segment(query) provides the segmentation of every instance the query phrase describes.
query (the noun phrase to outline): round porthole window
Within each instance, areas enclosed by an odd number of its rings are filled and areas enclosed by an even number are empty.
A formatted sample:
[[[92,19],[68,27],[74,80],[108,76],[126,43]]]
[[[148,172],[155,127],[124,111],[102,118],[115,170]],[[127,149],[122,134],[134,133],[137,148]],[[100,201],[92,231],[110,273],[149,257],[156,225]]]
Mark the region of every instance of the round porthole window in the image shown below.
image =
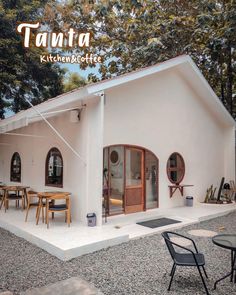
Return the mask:
[[[117,151],[115,150],[113,150],[110,155],[110,160],[113,165],[117,165],[119,162],[119,155]]]
[[[177,184],[177,185],[183,180],[185,172],[185,164],[183,158],[180,154],[175,152],[176,153],[172,153],[169,158],[167,164],[167,174],[169,179],[171,183]]]

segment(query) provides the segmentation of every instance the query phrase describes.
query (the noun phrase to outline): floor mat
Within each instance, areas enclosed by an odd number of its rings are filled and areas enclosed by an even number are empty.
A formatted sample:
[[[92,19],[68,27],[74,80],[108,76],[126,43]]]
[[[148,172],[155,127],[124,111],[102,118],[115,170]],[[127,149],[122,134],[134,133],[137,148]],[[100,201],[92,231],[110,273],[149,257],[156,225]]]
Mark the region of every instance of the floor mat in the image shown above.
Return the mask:
[[[177,223],[181,223],[182,222],[177,220],[166,218],[157,218],[159,219],[155,219],[142,222],[139,222],[136,224],[150,228],[155,228],[164,226]]]

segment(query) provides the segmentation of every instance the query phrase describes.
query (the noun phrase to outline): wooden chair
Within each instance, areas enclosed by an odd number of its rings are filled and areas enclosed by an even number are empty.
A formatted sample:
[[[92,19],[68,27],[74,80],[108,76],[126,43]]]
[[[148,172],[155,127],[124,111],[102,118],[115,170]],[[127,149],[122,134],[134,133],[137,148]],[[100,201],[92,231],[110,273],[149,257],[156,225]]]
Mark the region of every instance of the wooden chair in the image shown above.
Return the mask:
[[[65,222],[67,222],[68,226],[70,226],[71,220],[71,212],[70,199],[70,195],[68,194],[63,194],[59,193],[61,194],[56,194],[47,198],[46,201],[46,218],[47,228],[49,228],[49,213],[52,213],[52,218],[54,218],[54,213],[59,212],[65,212]],[[63,200],[66,202],[61,204],[56,204],[57,199],[58,200]]]
[[[17,208],[19,208],[19,201],[21,201],[22,209],[23,210],[25,206],[25,202],[24,193],[23,195],[22,191],[20,195],[20,191],[13,187],[9,187],[5,192],[5,198],[4,202],[5,208],[5,213],[9,206],[9,201],[15,201],[16,207]]]
[[[36,207],[36,219],[39,213],[38,211],[39,207],[39,203],[38,194],[36,191],[30,190],[27,192],[27,206],[26,211],[25,222],[27,222],[28,217],[28,213],[30,209],[30,208],[35,207]],[[35,198],[37,198],[37,201],[35,201]],[[44,213],[43,215],[43,220],[44,218]]]
[[[0,190],[0,210],[1,210],[4,200],[4,192]]]

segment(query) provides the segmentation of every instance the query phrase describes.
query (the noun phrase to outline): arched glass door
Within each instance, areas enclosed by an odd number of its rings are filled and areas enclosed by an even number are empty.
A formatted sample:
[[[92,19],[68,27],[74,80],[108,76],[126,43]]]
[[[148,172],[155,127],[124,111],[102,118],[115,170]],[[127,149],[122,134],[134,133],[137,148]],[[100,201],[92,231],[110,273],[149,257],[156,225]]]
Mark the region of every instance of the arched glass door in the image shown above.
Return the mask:
[[[103,188],[103,203],[107,214],[110,215],[125,213],[130,213],[144,211],[144,210],[158,207],[158,160],[153,153],[141,147],[135,147],[127,145],[117,145],[115,146],[111,146],[104,148]]]

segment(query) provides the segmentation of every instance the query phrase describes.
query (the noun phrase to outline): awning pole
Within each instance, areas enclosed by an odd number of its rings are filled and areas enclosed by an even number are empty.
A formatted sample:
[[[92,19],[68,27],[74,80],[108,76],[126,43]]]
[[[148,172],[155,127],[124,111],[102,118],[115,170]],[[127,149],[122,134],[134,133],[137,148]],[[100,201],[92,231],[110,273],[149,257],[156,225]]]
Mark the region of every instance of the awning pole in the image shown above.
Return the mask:
[[[85,161],[73,147],[67,142],[64,138],[52,125],[41,113],[41,112],[36,109],[30,101],[26,98],[25,99],[32,108],[45,122],[56,134],[73,153],[82,161],[85,166],[86,166],[86,162]]]
[[[3,133],[4,135],[17,136],[29,137],[40,138],[46,138],[46,136],[42,136],[30,134],[28,134],[14,133],[10,132],[12,133],[5,132],[7,133]]]
[[[45,116],[46,115],[50,115],[59,113],[66,112],[68,111],[81,109],[83,107],[76,107],[72,108],[69,108],[61,110],[54,111],[48,112],[46,112],[40,113]],[[37,114],[35,117],[31,117],[28,119],[33,119],[38,116]]]

